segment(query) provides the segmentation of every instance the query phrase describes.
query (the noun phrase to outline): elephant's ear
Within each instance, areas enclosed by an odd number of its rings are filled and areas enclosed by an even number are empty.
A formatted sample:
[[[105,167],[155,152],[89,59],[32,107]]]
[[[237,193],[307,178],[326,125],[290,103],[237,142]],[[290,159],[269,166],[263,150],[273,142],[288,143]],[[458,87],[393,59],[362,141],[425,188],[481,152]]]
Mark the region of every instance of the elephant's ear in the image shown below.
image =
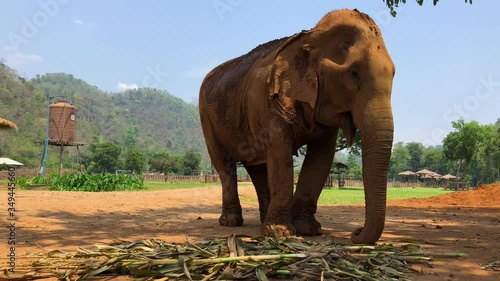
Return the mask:
[[[312,59],[308,45],[303,43],[301,39],[308,32],[300,32],[291,37],[284,43],[280,46],[277,52],[268,81],[269,87],[269,92],[271,96],[278,95],[284,95],[292,99],[308,103],[314,109],[318,95],[318,77],[314,67],[315,64]]]

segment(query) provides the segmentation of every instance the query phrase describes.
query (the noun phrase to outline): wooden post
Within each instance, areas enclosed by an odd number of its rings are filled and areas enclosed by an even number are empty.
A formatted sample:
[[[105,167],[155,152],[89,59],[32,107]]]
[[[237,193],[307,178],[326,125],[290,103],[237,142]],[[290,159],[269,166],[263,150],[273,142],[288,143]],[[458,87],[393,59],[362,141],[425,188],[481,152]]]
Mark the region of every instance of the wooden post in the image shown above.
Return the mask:
[[[60,149],[60,159],[59,172],[59,176],[61,176],[63,168],[63,154],[64,146],[65,145],[61,144]]]
[[[79,169],[78,167],[80,173],[82,173],[82,165],[80,159],[81,155],[80,154],[79,146],[78,145],[76,146],[77,150],[77,163],[79,167]]]

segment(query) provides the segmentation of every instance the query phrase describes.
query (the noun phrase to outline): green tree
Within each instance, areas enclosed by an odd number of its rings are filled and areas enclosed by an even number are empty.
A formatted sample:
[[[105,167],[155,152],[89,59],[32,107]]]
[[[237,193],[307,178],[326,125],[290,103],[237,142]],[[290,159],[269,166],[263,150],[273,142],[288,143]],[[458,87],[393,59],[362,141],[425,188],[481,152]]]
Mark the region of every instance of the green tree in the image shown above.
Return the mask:
[[[436,147],[431,146],[424,148],[424,149],[421,161],[422,167],[424,167],[431,170],[436,172],[442,174],[448,173],[448,164],[444,157],[444,155],[442,147]]]
[[[409,162],[411,157],[409,152],[407,148],[407,146],[405,146],[404,142],[399,142],[394,145],[392,152],[389,169],[389,178],[395,180],[399,173],[409,169]]]
[[[353,153],[349,153],[347,159],[346,164],[349,168],[349,174],[351,177],[352,175],[355,180],[362,180],[362,169],[359,163],[359,156]]]
[[[477,161],[475,161],[475,167],[477,171],[473,176],[474,180],[483,183],[489,183],[496,182],[500,180],[500,131],[497,129],[495,129],[495,125],[483,125],[483,142],[481,148],[478,153],[477,157]]]
[[[145,157],[144,153],[140,150],[136,148],[129,148],[125,153],[124,162],[125,160],[125,169],[133,171],[135,173],[141,173],[143,169],[145,161]]]
[[[129,128],[126,132],[124,142],[125,147],[128,148],[132,148],[137,146],[137,141],[139,133],[138,129],[136,127],[134,128]]]
[[[90,155],[88,155],[87,164],[88,164],[87,169],[90,172],[100,173],[103,172],[114,172],[119,166],[120,161],[119,157],[121,153],[121,147],[115,144],[108,142],[101,143],[94,143],[90,145],[89,149]]]
[[[459,119],[459,120],[452,122],[453,131],[448,134],[443,141],[443,146],[445,157],[451,161],[457,161],[458,165],[456,175],[459,176],[462,170],[466,174],[468,165],[471,164],[483,147],[487,137],[487,133],[484,127],[480,125],[477,121],[472,121],[466,124],[463,119]]]
[[[386,4],[387,6],[390,10],[391,15],[394,17],[398,14],[397,13],[395,10],[395,8],[399,7],[400,4],[406,4],[406,0],[383,0]],[[425,0],[416,0],[417,3],[421,6],[423,5],[424,1]],[[432,0],[433,5],[435,6],[438,2],[440,0]],[[465,3],[469,3],[472,4],[472,0],[465,0]]]
[[[190,175],[192,174],[194,170],[198,170],[201,160],[201,154],[195,150],[193,149],[189,149],[191,150],[186,151],[182,158],[181,162],[182,164],[182,173],[185,175]]]
[[[410,169],[415,172],[421,169],[422,167],[422,158],[424,150],[424,147],[422,143],[418,142],[411,142],[406,144],[406,150],[407,148],[409,155],[410,153],[410,158],[408,164]]]
[[[175,162],[175,158],[170,155],[166,152],[159,152],[152,156],[150,160],[149,159],[149,163],[151,167],[154,171],[162,173],[167,174],[173,169]]]

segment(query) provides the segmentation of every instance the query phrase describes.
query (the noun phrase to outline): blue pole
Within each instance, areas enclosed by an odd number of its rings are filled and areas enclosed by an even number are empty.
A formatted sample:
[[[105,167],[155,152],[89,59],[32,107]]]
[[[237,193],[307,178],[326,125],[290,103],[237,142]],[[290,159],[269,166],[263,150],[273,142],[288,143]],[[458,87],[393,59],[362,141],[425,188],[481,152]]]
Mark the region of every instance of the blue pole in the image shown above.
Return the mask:
[[[46,163],[48,151],[49,134],[49,130],[50,106],[50,102],[51,98],[52,97],[48,96],[48,102],[47,113],[46,136],[44,145],[44,149],[42,161],[42,165],[40,173],[40,176],[43,177],[45,176]]]

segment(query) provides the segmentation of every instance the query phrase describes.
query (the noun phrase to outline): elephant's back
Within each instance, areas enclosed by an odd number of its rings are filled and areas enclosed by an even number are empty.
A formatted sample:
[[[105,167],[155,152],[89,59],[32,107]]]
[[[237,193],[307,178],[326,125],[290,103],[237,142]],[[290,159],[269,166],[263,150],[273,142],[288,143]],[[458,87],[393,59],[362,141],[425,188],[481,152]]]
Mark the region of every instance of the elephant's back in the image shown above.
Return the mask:
[[[290,37],[285,37],[283,38],[274,40],[258,46],[246,54],[226,62],[218,66],[208,73],[203,82],[200,91],[200,99],[203,95],[207,103],[218,103],[223,95],[225,99],[230,98],[230,95],[241,94],[238,90],[238,87],[243,84],[245,77],[253,66],[262,59],[278,49],[279,46],[286,41]]]

